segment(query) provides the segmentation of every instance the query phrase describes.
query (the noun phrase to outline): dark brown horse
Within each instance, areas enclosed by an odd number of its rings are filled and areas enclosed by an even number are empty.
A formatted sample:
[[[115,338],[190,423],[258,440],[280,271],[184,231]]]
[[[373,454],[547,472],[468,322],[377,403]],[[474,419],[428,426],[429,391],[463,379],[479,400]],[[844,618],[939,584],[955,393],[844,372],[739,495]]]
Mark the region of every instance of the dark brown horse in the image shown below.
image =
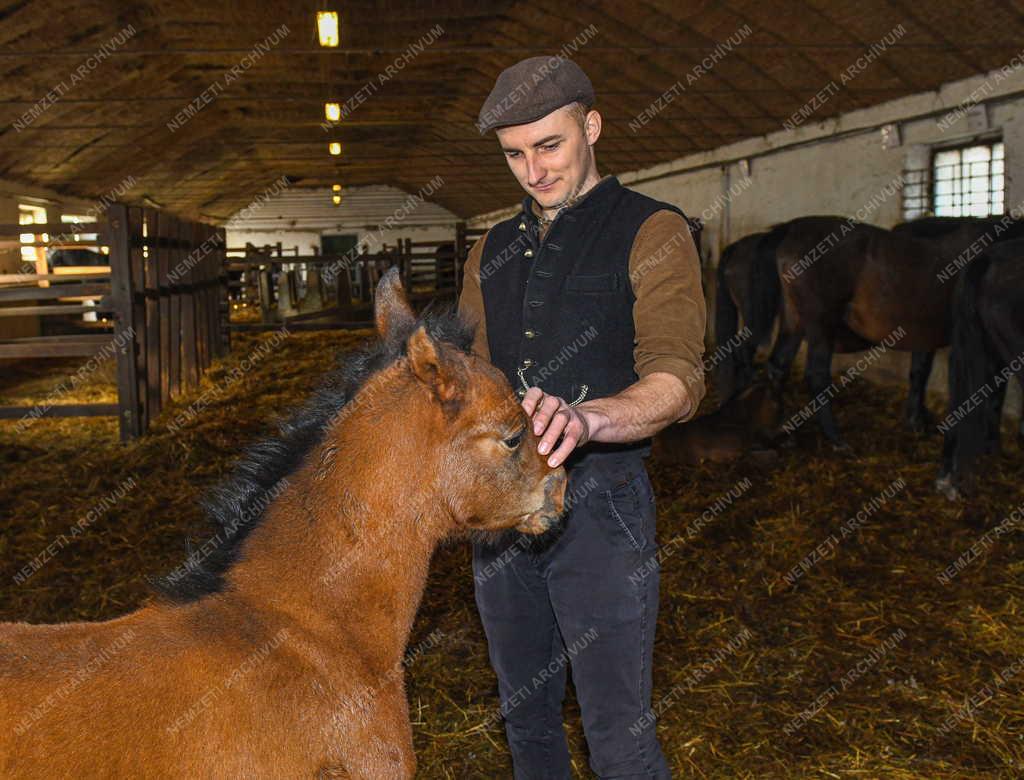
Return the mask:
[[[992,414],[993,407],[1000,409],[1009,379],[1015,375],[1024,386],[1024,239],[994,245],[962,271],[957,283],[953,308],[953,342],[950,354],[949,413],[939,426],[944,432],[943,461],[936,487],[950,499],[958,498],[962,488],[969,483],[979,456],[991,449],[989,442],[999,440],[1001,416]],[[1022,419],[1017,442],[1024,448],[1024,423]]]
[[[774,255],[759,251],[759,244],[768,233],[754,233],[728,245],[721,254],[717,270],[715,317],[715,339],[720,348],[732,342],[740,332],[740,323],[749,330],[749,335],[735,348],[722,355],[715,375],[716,389],[722,399],[728,399],[748,386],[753,381],[755,356],[758,347],[769,344],[780,303],[780,291]]]
[[[941,256],[949,260],[939,272],[944,282],[948,282],[989,245],[1024,238],[1024,225],[1018,221],[997,217],[923,217],[893,226],[893,233],[901,233],[930,243]],[[934,360],[935,351],[914,351],[911,358],[910,387],[905,409],[905,421],[916,431],[934,430],[934,421],[925,406],[926,391]],[[990,412],[998,418],[1001,414],[1002,398],[994,399]]]
[[[7,778],[412,778],[415,767],[402,661],[434,548],[447,536],[511,529],[537,534],[555,523],[563,508],[566,472],[546,466],[525,414],[501,372],[466,351],[473,335],[453,310],[415,319],[393,268],[377,287],[375,316],[381,342],[351,358],[276,437],[260,443],[242,460],[233,478],[214,493],[209,509],[221,528],[191,563],[162,581],[162,597],[139,610],[108,622],[47,625],[0,624],[0,776]]]
[[[839,449],[845,448],[831,412],[831,361],[833,352],[858,352],[880,344],[902,351],[929,352],[950,343],[952,284],[960,260],[968,261],[972,246],[980,246],[993,231],[994,220],[980,220],[958,226],[957,241],[950,241],[942,252],[932,243],[901,232],[894,232],[839,216],[808,216],[775,226],[759,244],[760,250],[774,255],[782,290],[780,332],[769,364],[774,377],[786,377],[802,339],[808,342],[806,383],[815,401],[815,414],[826,436]]]

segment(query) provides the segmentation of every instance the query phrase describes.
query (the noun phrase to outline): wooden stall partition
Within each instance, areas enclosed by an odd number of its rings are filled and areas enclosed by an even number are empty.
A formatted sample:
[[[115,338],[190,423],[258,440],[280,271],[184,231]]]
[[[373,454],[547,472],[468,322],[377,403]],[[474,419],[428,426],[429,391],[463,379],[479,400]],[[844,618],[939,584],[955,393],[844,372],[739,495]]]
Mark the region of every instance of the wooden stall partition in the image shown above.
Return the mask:
[[[118,412],[120,439],[124,441],[140,436],[144,429],[144,419],[139,395],[140,385],[138,381],[139,345],[136,334],[136,289],[132,242],[132,217],[138,218],[138,212],[132,215],[127,207],[121,204],[113,204],[108,210],[104,237],[109,250],[111,274],[111,301],[114,311],[114,341],[118,345],[116,357],[117,362]]]

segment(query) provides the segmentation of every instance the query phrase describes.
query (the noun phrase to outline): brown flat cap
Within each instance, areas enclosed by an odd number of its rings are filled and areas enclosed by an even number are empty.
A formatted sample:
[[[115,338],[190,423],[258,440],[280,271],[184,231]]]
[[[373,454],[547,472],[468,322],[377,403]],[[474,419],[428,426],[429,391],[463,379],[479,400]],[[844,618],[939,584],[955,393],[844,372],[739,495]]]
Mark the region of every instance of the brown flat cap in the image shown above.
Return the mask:
[[[589,108],[595,102],[595,94],[590,80],[578,65],[570,59],[559,56],[538,56],[525,59],[506,69],[501,73],[479,112],[477,127],[481,134],[495,128],[534,122],[566,104],[578,101]]]

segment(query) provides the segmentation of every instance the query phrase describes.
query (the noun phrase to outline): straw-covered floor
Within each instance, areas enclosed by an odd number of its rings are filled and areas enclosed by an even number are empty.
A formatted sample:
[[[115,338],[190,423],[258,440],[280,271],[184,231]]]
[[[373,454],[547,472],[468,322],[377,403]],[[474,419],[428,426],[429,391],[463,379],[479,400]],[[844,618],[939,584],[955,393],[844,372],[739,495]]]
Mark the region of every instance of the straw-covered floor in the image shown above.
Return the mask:
[[[836,398],[838,417],[856,454],[846,457],[821,447],[812,423],[800,427],[797,444],[769,471],[736,464],[672,471],[649,464],[658,497],[662,590],[655,663],[655,699],[662,742],[679,777],[860,777],[1020,777],[1024,772],[1024,548],[1020,519],[999,525],[1023,500],[1024,457],[1007,436],[1006,455],[987,464],[976,498],[954,505],[932,492],[940,440],[906,434],[897,422],[902,393],[859,379]],[[171,405],[144,440],[122,447],[112,420],[39,420],[17,433],[15,421],[0,421],[0,619],[40,622],[107,618],[123,613],[147,599],[146,576],[167,571],[183,561],[186,535],[200,542],[207,534],[195,499],[225,473],[242,449],[311,388],[338,345],[351,345],[367,334],[295,334],[239,374],[233,373],[270,335],[237,338],[232,355],[204,378],[201,390]],[[469,548],[459,542],[439,550],[410,647],[407,683],[422,778],[510,777],[510,764],[497,712],[496,686],[473,601]],[[4,374],[0,402],[42,402],[78,365],[33,364]],[[124,495],[19,585],[15,574],[119,487]],[[114,399],[108,369],[60,396],[59,401]],[[579,776],[589,777],[577,707],[569,695],[566,714]],[[792,411],[807,399],[796,387],[787,400]],[[194,418],[183,412],[206,393]]]

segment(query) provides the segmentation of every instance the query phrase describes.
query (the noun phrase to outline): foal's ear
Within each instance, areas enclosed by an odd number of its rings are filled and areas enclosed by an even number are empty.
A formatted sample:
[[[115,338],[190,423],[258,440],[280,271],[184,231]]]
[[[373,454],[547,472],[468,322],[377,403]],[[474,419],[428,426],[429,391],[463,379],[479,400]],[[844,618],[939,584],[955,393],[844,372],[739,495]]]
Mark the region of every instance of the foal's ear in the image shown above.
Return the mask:
[[[376,329],[383,340],[388,341],[393,340],[399,334],[407,333],[415,321],[415,316],[408,302],[401,284],[398,266],[392,266],[381,278],[375,290],[374,307]]]
[[[451,361],[445,359],[437,343],[426,331],[424,326],[420,324],[409,338],[407,348],[410,366],[414,374],[429,387],[440,401],[446,404],[456,400],[459,394],[458,378]]]

